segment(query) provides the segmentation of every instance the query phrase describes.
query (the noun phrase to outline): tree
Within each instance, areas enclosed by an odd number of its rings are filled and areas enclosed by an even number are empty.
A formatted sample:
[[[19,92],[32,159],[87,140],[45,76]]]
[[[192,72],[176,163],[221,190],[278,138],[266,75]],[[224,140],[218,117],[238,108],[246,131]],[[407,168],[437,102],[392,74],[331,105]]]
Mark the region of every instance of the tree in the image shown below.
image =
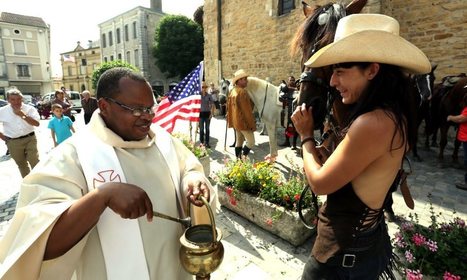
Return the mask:
[[[116,61],[106,62],[107,63],[102,63],[99,68],[95,69],[92,74],[92,88],[95,89],[97,88],[97,84],[100,77],[106,70],[116,67],[126,67],[131,69],[135,71],[139,70],[134,66],[133,65],[123,61],[117,60]]]
[[[204,40],[202,27],[198,24],[185,16],[179,15],[169,15],[162,18],[156,28],[155,35],[155,43],[153,49],[153,54],[156,59],[156,66],[169,77],[184,77],[194,69],[203,59]]]

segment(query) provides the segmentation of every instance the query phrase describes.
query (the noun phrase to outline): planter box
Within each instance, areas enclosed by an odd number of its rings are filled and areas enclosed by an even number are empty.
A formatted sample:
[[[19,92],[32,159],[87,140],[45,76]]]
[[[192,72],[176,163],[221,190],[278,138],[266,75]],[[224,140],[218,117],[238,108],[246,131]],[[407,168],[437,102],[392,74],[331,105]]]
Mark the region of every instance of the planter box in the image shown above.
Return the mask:
[[[302,222],[297,212],[291,211],[279,206],[273,204],[264,200],[245,193],[241,193],[235,194],[235,206],[230,201],[230,197],[226,192],[226,187],[222,185],[218,185],[218,195],[221,205],[236,213],[264,229],[280,237],[295,246],[298,246],[302,244],[315,233],[315,230],[307,228]],[[302,211],[306,220],[311,219],[312,212],[309,208]]]
[[[208,156],[204,156],[206,157],[198,158],[202,165],[204,170],[205,176],[209,178],[210,172],[210,157]]]

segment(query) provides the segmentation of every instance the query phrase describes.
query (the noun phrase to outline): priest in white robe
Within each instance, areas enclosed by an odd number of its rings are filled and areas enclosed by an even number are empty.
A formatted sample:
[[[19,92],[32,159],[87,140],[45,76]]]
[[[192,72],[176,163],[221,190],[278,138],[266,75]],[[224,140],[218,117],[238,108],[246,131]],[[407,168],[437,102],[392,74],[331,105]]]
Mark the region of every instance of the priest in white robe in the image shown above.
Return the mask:
[[[155,104],[151,88],[143,77],[125,68],[112,68],[104,73],[99,80],[97,91],[99,110],[95,111],[87,126],[49,153],[24,180],[22,184],[15,214],[7,231],[0,243],[0,279],[154,279],[194,279],[182,268],[179,258],[180,237],[184,232],[183,225],[169,220],[153,217],[153,210],[175,217],[183,217],[188,203],[204,206],[197,196],[203,195],[215,210],[217,197],[198,160],[181,142],[157,127],[150,128]],[[192,207],[195,223],[210,223],[205,207]]]

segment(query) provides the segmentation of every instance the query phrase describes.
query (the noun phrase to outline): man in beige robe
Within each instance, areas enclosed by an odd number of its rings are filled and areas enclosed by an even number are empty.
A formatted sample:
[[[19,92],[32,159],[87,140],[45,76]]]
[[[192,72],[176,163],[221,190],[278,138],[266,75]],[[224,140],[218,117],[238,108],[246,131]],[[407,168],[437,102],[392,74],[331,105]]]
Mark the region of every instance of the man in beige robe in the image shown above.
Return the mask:
[[[0,279],[109,279],[97,224],[103,211],[109,209],[126,219],[136,220],[139,227],[149,279],[194,279],[181,266],[178,255],[180,244],[179,239],[184,230],[181,224],[151,216],[153,210],[175,217],[181,217],[188,200],[199,207],[201,203],[193,198],[201,193],[214,205],[217,198],[197,159],[181,142],[169,135],[171,139],[162,149],[170,149],[178,165],[179,185],[175,185],[174,180],[169,174],[174,173],[160,146],[155,144],[159,136],[149,129],[154,102],[151,89],[141,76],[122,68],[113,68],[102,75],[97,91],[99,110],[94,113],[88,126],[91,134],[107,144],[112,146],[128,184],[120,183],[103,183],[100,188],[92,190],[87,183],[74,138],[79,137],[78,133],[51,152],[23,181],[15,215],[6,234],[0,242]],[[195,211],[195,222],[210,223],[204,208],[192,207],[200,210]],[[116,241],[115,248],[133,246],[133,237]],[[123,260],[130,266],[133,260],[132,256],[122,255]],[[99,91],[113,91],[110,96]],[[183,194],[181,199],[177,197],[177,193]]]

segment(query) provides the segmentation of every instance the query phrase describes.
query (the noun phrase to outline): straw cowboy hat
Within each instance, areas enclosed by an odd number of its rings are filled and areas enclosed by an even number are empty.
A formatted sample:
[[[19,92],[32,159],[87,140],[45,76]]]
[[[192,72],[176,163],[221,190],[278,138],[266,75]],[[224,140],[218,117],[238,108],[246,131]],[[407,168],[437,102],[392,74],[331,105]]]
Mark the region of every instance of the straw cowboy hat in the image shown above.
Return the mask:
[[[236,71],[234,75],[234,78],[232,80],[232,84],[234,84],[235,85],[238,80],[242,78],[250,76],[242,69],[241,69],[237,71]]]
[[[431,72],[431,67],[430,62],[424,53],[414,45],[403,38],[399,36],[399,23],[393,18],[385,15],[377,14],[355,14],[344,17],[339,21],[335,35],[334,42],[322,48],[311,57],[304,65],[311,67],[319,67],[347,62],[373,62],[389,64],[399,66],[409,73],[422,74]]]

